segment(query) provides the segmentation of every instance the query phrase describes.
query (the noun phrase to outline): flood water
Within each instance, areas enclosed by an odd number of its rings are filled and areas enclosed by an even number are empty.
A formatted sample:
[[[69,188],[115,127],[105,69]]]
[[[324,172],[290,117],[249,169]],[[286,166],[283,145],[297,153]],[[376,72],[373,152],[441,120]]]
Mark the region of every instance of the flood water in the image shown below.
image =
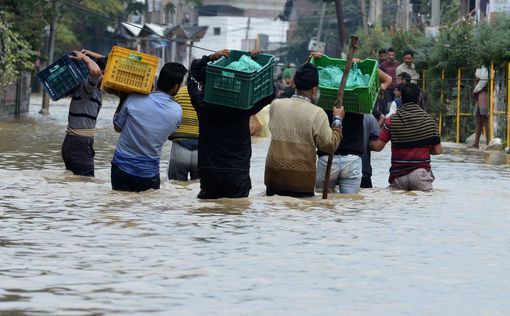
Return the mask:
[[[165,180],[170,144],[165,145],[161,166],[162,190],[139,193],[112,192],[110,185],[110,162],[118,136],[110,126],[116,103],[106,102],[100,114],[96,142],[96,178],[92,180],[76,176],[65,170],[60,154],[67,119],[68,101],[53,103],[48,117],[38,115],[40,97],[34,97],[30,116],[0,123],[0,315],[508,315],[510,307],[510,156],[497,152],[484,152],[446,143],[445,154],[432,158],[436,179],[433,193],[406,193],[387,189],[390,148],[372,156],[375,188],[350,196],[331,195],[329,200],[265,197],[263,181],[264,162],[269,143],[268,139],[253,139],[252,177],[253,189],[249,198],[237,200],[197,201],[199,183],[178,183]]]

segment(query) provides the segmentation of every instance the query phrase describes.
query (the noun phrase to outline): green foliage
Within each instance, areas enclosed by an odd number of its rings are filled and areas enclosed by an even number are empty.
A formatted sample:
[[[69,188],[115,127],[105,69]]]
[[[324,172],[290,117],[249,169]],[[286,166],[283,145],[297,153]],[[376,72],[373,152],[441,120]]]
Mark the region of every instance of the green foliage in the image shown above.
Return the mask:
[[[445,25],[453,23],[459,19],[460,6],[461,2],[460,0],[452,0],[448,1],[441,1],[441,17],[440,19],[442,24],[446,24]]]
[[[44,39],[44,28],[50,22],[52,11],[49,9],[48,0],[0,0],[0,7],[2,11],[10,13],[9,22],[11,29],[16,31],[18,35],[18,38],[28,42],[32,50],[38,50],[42,47]]]
[[[378,50],[382,48],[388,48],[391,40],[389,34],[381,29],[377,28],[370,28],[367,34],[362,30],[357,31],[357,35],[359,38],[359,46],[355,54],[360,58],[371,58],[378,59]]]
[[[432,49],[430,56],[430,65],[434,67],[435,66],[448,71],[449,73],[461,67],[473,67],[477,64],[476,59],[479,52],[476,51],[476,41],[474,29],[475,27],[474,23],[469,21],[459,23],[456,25],[449,26],[442,28],[436,44]]]
[[[13,30],[13,24],[14,16],[0,10],[0,86],[8,84],[14,81],[18,75],[20,71],[33,69],[33,61],[38,52],[32,50],[29,42],[23,39],[21,35]]]
[[[478,58],[478,63],[488,65],[492,62],[498,65],[500,65],[510,60],[510,15],[497,15],[493,22],[489,22],[487,21],[481,24],[477,36],[477,45],[476,49],[479,53]]]
[[[419,29],[413,29],[408,31],[398,28],[390,33],[391,39],[391,45],[395,51],[398,60],[402,60],[404,50],[412,50],[414,53],[414,63],[418,69],[423,69],[428,67],[431,53],[431,48],[436,44],[433,38],[425,35],[423,31]]]

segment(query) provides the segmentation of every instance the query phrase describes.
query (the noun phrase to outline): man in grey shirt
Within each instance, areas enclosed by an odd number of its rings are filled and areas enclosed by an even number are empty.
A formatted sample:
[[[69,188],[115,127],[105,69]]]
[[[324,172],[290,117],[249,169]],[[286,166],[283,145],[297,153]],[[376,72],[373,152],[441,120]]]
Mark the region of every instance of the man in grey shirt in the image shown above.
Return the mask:
[[[106,62],[105,57],[101,55],[83,49],[82,52],[74,51],[71,58],[85,63],[89,72],[88,78],[83,81],[75,90],[72,94],[68,117],[68,124],[64,141],[61,150],[62,157],[65,163],[66,169],[72,171],[74,174],[84,176],[94,176],[94,159],[95,153],[93,147],[95,132],[96,120],[101,108],[102,97],[99,89],[99,85]]]
[[[371,158],[371,153],[368,144],[369,140],[377,140],[380,130],[380,126],[376,118],[371,114],[364,114],[363,127],[364,131],[363,134],[363,145],[364,151],[362,155],[362,178],[360,188],[372,188],[371,175],[372,175]]]

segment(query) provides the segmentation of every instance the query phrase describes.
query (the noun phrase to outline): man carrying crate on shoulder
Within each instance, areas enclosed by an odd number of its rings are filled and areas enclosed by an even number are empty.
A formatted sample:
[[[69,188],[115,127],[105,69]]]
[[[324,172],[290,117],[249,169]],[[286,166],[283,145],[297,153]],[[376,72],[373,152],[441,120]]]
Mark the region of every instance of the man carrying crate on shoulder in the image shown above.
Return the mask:
[[[68,125],[65,138],[61,150],[66,169],[71,171],[77,175],[94,177],[94,159],[95,153],[93,147],[95,132],[96,120],[101,108],[102,100],[101,93],[99,89],[99,83],[106,65],[106,58],[99,54],[83,49],[81,52],[75,51],[71,58],[85,63],[89,72],[88,78],[83,81],[73,92],[68,115]]]
[[[120,135],[112,161],[111,174],[112,190],[138,192],[160,188],[160,159],[163,145],[171,134],[176,131],[181,121],[182,115],[181,106],[175,102],[173,98],[177,93],[182,83],[187,70],[182,64],[169,62],[165,64],[161,70],[157,79],[156,90],[147,95],[133,93],[126,98],[122,98],[113,119],[114,128]]]
[[[336,191],[336,185],[338,185],[340,193],[345,194],[355,194],[359,192],[362,178],[362,156],[365,151],[364,136],[364,114],[359,113],[347,112],[343,121],[343,137],[341,142],[335,151],[333,157],[330,177],[328,185],[329,190]],[[320,150],[317,151],[318,158],[317,163],[317,175],[315,187],[317,191],[322,191],[326,173],[328,157],[328,153]],[[391,77],[379,69],[377,71],[380,82],[380,89],[385,90],[391,85],[392,81]],[[325,111],[331,124],[333,121],[333,114],[331,110]],[[319,58],[323,55],[318,52],[313,52],[310,57]],[[359,58],[354,58],[353,62],[359,62]]]
[[[233,108],[221,105],[211,104],[204,101],[204,94],[206,82],[206,68],[209,61],[214,61],[230,54],[230,50],[223,50],[193,61],[190,68],[190,75],[188,79],[188,90],[191,101],[198,115],[200,132],[199,136],[198,165],[200,172],[201,191],[198,195],[198,199],[239,198],[247,197],[251,189],[251,179],[249,174],[251,154],[251,143],[249,122],[250,116],[257,113],[274,99],[275,94],[271,95],[260,100],[249,110]]]

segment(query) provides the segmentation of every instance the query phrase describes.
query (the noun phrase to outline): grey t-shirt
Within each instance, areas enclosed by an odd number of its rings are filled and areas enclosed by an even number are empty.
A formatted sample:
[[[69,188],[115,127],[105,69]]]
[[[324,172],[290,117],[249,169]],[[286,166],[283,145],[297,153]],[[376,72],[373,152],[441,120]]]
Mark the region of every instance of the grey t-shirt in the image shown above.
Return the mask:
[[[72,95],[72,100],[70,104],[68,119],[68,127],[75,129],[93,129],[96,125],[96,120],[100,110],[102,100],[101,93],[98,87],[99,79],[101,78],[94,78],[89,76],[88,78],[84,80],[80,86],[78,86]]]
[[[369,140],[376,140],[378,137],[380,131],[380,127],[375,117],[371,114],[364,114],[363,127],[363,145],[364,151],[362,157],[362,178],[368,178],[372,176],[371,157],[370,151],[368,145]]]

